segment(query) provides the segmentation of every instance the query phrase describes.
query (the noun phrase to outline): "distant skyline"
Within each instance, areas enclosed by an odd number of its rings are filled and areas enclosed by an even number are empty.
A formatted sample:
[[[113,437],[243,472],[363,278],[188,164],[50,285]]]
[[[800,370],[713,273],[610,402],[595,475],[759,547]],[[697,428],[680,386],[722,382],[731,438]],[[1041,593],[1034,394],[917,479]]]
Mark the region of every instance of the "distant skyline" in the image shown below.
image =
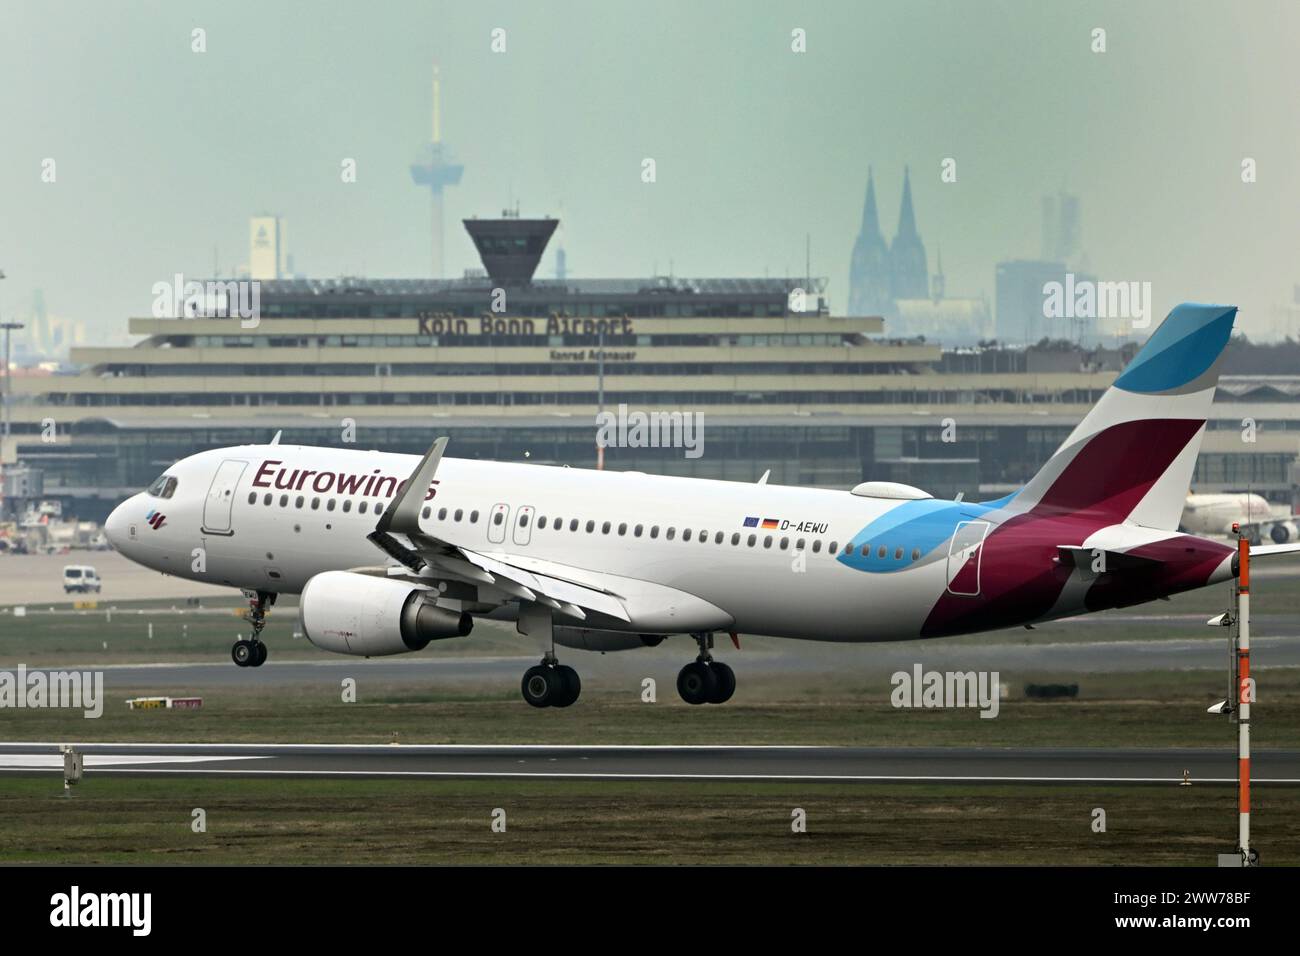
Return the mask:
[[[870,165],[887,231],[909,165],[916,218],[930,258],[942,247],[948,295],[993,297],[996,262],[1040,255],[1042,199],[1063,189],[1079,197],[1089,270],[1103,280],[1151,281],[1157,314],[1184,300],[1234,302],[1246,333],[1264,337],[1300,279],[1300,124],[1296,124],[1300,6],[1292,2],[959,2],[691,3],[667,0],[651,7],[584,0],[560,4],[415,2],[309,7],[242,0],[191,4],[11,3],[0,39],[0,270],[0,317],[23,317],[39,288],[52,315],[85,324],[91,342],[122,338],[127,316],[148,314],[152,284],[179,272],[201,278],[245,264],[250,216],[282,216],[296,271],[314,276],[426,277],[430,262],[429,194],[411,182],[409,164],[430,133],[432,64],[442,66],[442,136],[466,170],[445,198],[447,275],[480,264],[459,219],[519,207],[523,215],[562,215],[568,274],[577,277],[684,276],[803,275],[806,236],[810,236],[813,273],[827,276],[833,313],[847,310],[849,265]],[[1107,52],[1092,53],[1092,29],[1105,28]],[[956,160],[957,182],[940,182],[941,162]],[[193,29],[206,30],[206,53],[191,52]],[[790,51],[795,28],[806,31],[807,53]],[[1256,162],[1258,181],[1242,183],[1241,162]],[[657,182],[642,183],[643,159],[656,162]],[[356,161],[356,183],[341,181],[341,163]],[[44,160],[55,160],[56,183],[41,182]],[[491,51],[495,28],[505,29],[505,53]],[[554,274],[554,243],[538,274]]]

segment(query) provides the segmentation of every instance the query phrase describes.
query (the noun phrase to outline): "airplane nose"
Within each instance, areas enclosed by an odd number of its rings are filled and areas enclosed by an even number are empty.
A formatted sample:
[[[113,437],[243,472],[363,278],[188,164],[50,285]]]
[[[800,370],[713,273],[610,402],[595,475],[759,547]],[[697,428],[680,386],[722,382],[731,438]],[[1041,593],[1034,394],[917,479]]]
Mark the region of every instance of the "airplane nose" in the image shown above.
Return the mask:
[[[127,540],[129,519],[127,512],[130,498],[116,507],[106,519],[103,530],[106,538],[116,550],[121,551]]]

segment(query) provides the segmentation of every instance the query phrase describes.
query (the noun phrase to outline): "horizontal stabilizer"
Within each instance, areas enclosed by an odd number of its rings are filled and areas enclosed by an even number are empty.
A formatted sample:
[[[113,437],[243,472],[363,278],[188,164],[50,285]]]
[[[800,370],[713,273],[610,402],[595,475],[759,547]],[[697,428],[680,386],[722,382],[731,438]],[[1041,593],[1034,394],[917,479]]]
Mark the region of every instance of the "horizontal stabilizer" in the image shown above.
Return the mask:
[[[1085,570],[1099,569],[1098,573],[1125,570],[1152,568],[1164,563],[1156,559],[1129,554],[1121,551],[1077,546],[1057,545],[1059,561],[1064,565],[1076,567]]]
[[[1260,546],[1251,546],[1250,551],[1251,557],[1267,557],[1285,554],[1300,554],[1300,542],[1289,542],[1291,543]]]

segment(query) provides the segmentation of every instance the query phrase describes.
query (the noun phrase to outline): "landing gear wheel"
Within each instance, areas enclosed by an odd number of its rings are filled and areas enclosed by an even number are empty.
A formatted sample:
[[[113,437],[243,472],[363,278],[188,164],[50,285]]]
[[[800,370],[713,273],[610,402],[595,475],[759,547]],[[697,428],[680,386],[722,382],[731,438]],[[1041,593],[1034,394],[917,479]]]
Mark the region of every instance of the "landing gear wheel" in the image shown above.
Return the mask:
[[[521,691],[524,698],[530,705],[541,708],[555,705],[564,698],[565,684],[563,677],[557,673],[557,668],[541,665],[536,665],[526,671],[521,682]]]
[[[695,661],[682,668],[677,679],[677,687],[679,694],[686,703],[694,705],[707,703],[716,695],[718,678],[705,661]]]
[[[708,666],[716,678],[716,687],[714,695],[709,698],[709,703],[718,704],[724,703],[730,699],[734,693],[736,686],[736,680],[734,672],[729,666],[724,663],[714,661]]]
[[[237,641],[232,647],[231,653],[232,659],[238,667],[260,667],[267,659],[268,654],[266,646],[260,639],[260,635],[265,626],[267,609],[275,603],[276,594],[262,591],[255,592],[245,591],[245,595],[249,598],[249,610],[244,616],[251,626],[252,632],[251,638]]]
[[[257,659],[255,648],[253,642],[245,640],[239,640],[233,644],[231,652],[232,659],[236,665],[241,667],[256,666],[252,663]]]
[[[555,674],[560,678],[562,686],[562,693],[554,702],[553,706],[560,707],[568,707],[577,701],[581,691],[581,683],[578,673],[572,667],[565,665],[557,665],[554,669]]]

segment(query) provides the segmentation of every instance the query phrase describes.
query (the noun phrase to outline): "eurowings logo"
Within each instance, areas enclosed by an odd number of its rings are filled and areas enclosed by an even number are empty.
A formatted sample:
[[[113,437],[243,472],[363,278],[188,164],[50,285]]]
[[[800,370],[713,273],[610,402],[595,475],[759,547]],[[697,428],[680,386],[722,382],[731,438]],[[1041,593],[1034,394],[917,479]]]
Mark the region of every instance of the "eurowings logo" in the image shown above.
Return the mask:
[[[146,522],[155,530],[160,529],[165,523],[165,515],[155,510],[150,510],[146,516]]]

